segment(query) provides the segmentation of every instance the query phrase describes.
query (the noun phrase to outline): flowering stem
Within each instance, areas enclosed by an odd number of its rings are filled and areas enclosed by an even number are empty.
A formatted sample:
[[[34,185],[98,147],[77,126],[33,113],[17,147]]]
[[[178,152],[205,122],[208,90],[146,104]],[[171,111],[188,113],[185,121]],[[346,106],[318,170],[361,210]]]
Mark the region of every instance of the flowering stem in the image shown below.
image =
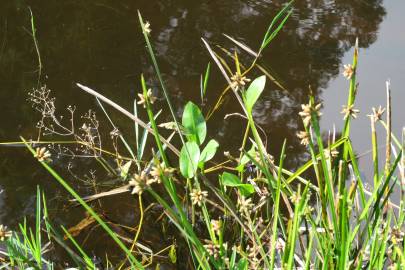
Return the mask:
[[[352,77],[351,75],[350,81],[349,92],[347,104],[347,108],[349,108],[354,104],[356,93],[356,83],[358,56],[358,40],[356,40],[356,43],[354,51],[352,68],[353,70]],[[343,132],[342,136],[348,137],[350,133],[350,117],[347,117],[345,121]],[[347,152],[344,152],[345,161],[347,158]]]
[[[320,155],[321,157],[321,163],[324,177],[326,185],[326,195],[328,199],[332,217],[333,226],[336,230],[337,228],[337,220],[336,211],[334,211],[335,207],[334,206],[334,198],[333,185],[329,176],[324,149],[323,143],[318,120],[318,116],[316,112],[312,112],[311,123],[314,129],[314,130],[316,137]],[[310,101],[311,100],[310,104],[314,104],[314,97],[310,97]]]

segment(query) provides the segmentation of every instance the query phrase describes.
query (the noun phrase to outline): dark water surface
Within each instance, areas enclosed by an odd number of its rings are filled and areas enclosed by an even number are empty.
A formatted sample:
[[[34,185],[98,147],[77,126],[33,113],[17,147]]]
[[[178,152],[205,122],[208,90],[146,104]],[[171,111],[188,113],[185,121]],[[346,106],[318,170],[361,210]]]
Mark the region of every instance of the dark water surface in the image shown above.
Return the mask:
[[[78,117],[89,109],[96,110],[107,149],[112,149],[108,134],[112,129],[93,98],[76,87],[77,82],[90,86],[132,111],[134,99],[140,91],[139,74],[144,74],[158,100],[156,107],[164,110],[158,122],[170,121],[168,111],[146,51],[137,16],[138,8],[151,24],[151,37],[163,75],[177,113],[181,116],[183,106],[189,99],[201,105],[205,114],[211,109],[227,84],[213,64],[205,103],[201,104],[199,87],[201,74],[211,60],[201,41],[202,36],[213,45],[218,44],[232,51],[236,47],[221,34],[227,33],[255,49],[259,46],[264,33],[272,18],[283,5],[285,1],[255,0],[189,1],[175,0],[153,1],[76,1],[4,1],[0,2],[0,141],[18,141],[20,135],[28,139],[37,139],[36,123],[41,117],[27,101],[28,92],[38,86],[38,60],[31,33],[29,6],[34,14],[39,48],[43,66],[39,82],[52,90],[59,113],[66,115],[64,108],[69,105],[76,105]],[[287,166],[293,170],[308,158],[295,135],[303,126],[298,115],[301,103],[307,103],[309,84],[318,100],[324,102],[322,123],[325,132],[336,124],[337,132],[343,126],[341,105],[346,103],[348,83],[341,75],[343,64],[351,63],[352,47],[357,36],[360,43],[359,77],[360,85],[357,105],[362,112],[353,128],[354,142],[357,152],[365,152],[371,147],[367,114],[371,113],[371,106],[385,105],[385,80],[390,77],[393,91],[394,131],[398,134],[404,124],[405,47],[404,18],[405,2],[396,0],[346,0],[326,1],[296,0],[294,12],[280,34],[265,51],[261,63],[284,88],[269,82],[253,113],[256,120],[266,132],[270,153],[277,157],[284,139],[288,141]],[[35,191],[38,184],[46,193],[55,222],[71,227],[85,216],[80,208],[71,208],[66,202],[67,194],[38,164],[23,147],[0,147],[0,222],[13,228],[24,216],[33,217],[35,206]],[[245,122],[238,118],[223,119],[226,114],[241,111],[233,95],[227,95],[222,105],[208,121],[209,136],[220,142],[220,153],[227,151],[236,152],[241,143]],[[75,158],[70,173],[66,168],[70,158],[55,156],[53,165],[83,195],[95,193],[89,179],[94,171],[99,191],[112,188],[111,179],[107,179],[99,165],[89,158]],[[111,220],[131,226],[138,222],[138,213],[134,210],[137,200],[128,194],[102,200],[102,209]],[[141,240],[146,245],[159,248],[171,243],[171,239],[157,233],[160,224],[155,222],[156,215],[147,215]],[[134,141],[133,125],[124,117],[109,109],[114,122],[130,141]],[[103,256],[107,243],[94,231],[88,239],[80,239],[90,245],[95,254]],[[366,175],[370,165],[366,156],[362,161]],[[241,52],[241,61],[247,65],[252,60]]]

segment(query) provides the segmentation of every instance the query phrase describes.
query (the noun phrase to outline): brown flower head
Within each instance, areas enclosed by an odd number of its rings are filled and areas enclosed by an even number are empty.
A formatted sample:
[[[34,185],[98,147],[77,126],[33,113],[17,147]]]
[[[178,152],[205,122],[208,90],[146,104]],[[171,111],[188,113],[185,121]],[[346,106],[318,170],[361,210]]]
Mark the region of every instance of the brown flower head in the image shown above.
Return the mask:
[[[234,91],[239,91],[237,90],[243,89],[247,82],[250,82],[250,79],[246,78],[248,77],[243,76],[237,72],[231,78],[231,86]]]
[[[309,133],[305,131],[299,131],[296,135],[301,141],[300,143],[305,146],[309,145],[310,139]]]
[[[34,156],[34,157],[38,159],[38,161],[42,162],[46,162],[51,161],[50,156],[51,158],[51,154],[45,147],[39,148],[40,147],[36,148],[36,152]]]
[[[301,104],[302,110],[299,114],[303,119],[303,122],[305,126],[308,126],[312,118],[312,113],[315,113],[318,117],[322,115],[321,111],[320,113],[321,104],[318,104],[314,106],[311,106],[311,104]]]
[[[191,193],[190,194],[190,198],[192,202],[193,205],[196,205],[201,206],[202,202],[208,197],[208,192],[206,191],[202,191],[199,189],[193,189]]]
[[[246,199],[244,196],[239,196],[237,204],[238,206],[239,211],[243,214],[249,214],[252,209],[253,209],[254,205],[251,198]]]
[[[353,104],[349,106],[343,106],[341,113],[344,114],[344,119],[345,121],[348,117],[352,117],[354,119],[358,118],[357,117],[357,115],[360,111],[357,109],[355,109]]]
[[[354,70],[352,65],[350,64],[346,64],[348,65],[344,65],[344,67],[343,76],[347,78],[349,80],[351,79],[354,73]]]
[[[157,98],[152,95],[152,91],[153,90],[149,89],[147,91],[146,97],[142,94],[138,94],[140,100],[136,103],[141,105],[142,104],[145,109],[146,107],[146,103],[147,99],[150,103],[150,104],[154,104]]]
[[[367,115],[375,122],[376,122],[380,120],[382,120],[382,115],[384,114],[385,110],[386,109],[381,107],[383,106],[379,106],[377,109],[374,107],[372,108],[373,114]]]
[[[0,241],[3,241],[12,236],[12,232],[8,230],[7,231],[7,227],[1,224],[0,225]]]
[[[173,168],[167,168],[164,163],[162,163],[156,166],[153,166],[151,171],[150,174],[156,181],[156,182],[160,183],[160,177],[162,176],[166,177],[170,177],[173,173],[175,169]]]
[[[149,178],[145,171],[143,171],[139,174],[134,174],[130,180],[129,183],[132,189],[131,194],[140,194],[140,196],[143,192],[145,190],[150,187],[151,184],[158,182],[155,178]]]
[[[218,244],[214,244],[213,242],[209,240],[205,240],[206,244],[205,243],[204,247],[210,256],[213,256],[216,260],[219,257],[220,253],[220,248]]]

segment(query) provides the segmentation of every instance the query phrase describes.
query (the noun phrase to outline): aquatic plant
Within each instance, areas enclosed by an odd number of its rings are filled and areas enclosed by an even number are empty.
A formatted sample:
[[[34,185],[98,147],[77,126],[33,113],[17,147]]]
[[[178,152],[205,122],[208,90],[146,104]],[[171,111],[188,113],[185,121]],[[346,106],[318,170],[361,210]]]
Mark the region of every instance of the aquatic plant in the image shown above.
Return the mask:
[[[266,81],[275,79],[258,64],[262,52],[276,36],[292,12],[291,2],[276,16],[269,27],[257,52],[233,38],[227,37],[237,46],[253,57],[250,66],[244,66],[239,59],[238,53],[227,51],[227,59],[222,58],[204,39],[204,44],[227,83],[221,98],[230,90],[241,107],[238,116],[245,120],[245,128],[241,134],[242,141],[239,153],[225,153],[225,161],[217,163],[219,150],[223,150],[217,141],[207,135],[207,120],[221,104],[220,100],[206,116],[195,103],[189,102],[184,107],[181,122],[177,117],[158,65],[150,38],[151,26],[139,13],[139,20],[153,66],[172,117],[172,123],[158,123],[158,113],[154,105],[155,98],[141,74],[139,100],[134,100],[134,114],[96,91],[79,83],[79,88],[95,97],[113,128],[114,150],[101,149],[95,116],[90,112],[87,118],[94,125],[82,127],[82,133],[76,134],[73,126],[66,130],[75,140],[53,143],[63,145],[73,144],[83,146],[88,156],[96,159],[107,172],[118,173],[124,185],[113,190],[82,198],[53,167],[49,150],[42,146],[34,150],[33,145],[43,145],[45,141],[22,141],[42,166],[51,174],[106,232],[122,251],[122,261],[115,264],[121,268],[143,269],[153,265],[158,269],[160,261],[156,262],[156,252],[146,254],[138,241],[143,221],[143,196],[151,196],[162,209],[162,213],[177,228],[176,244],[158,252],[167,254],[168,261],[189,269],[383,269],[403,269],[405,265],[404,248],[405,140],[400,141],[391,131],[390,89],[387,83],[387,119],[383,121],[384,108],[374,109],[371,119],[373,162],[373,187],[366,189],[367,180],[361,173],[355,151],[350,138],[350,130],[358,113],[354,107],[357,91],[356,73],[358,57],[358,45],[356,41],[352,65],[345,65],[344,75],[349,81],[348,101],[343,110],[345,123],[339,139],[335,133],[325,141],[319,124],[321,104],[316,102],[314,96],[309,96],[300,113],[304,130],[296,135],[309,152],[310,160],[292,172],[283,167],[288,157],[287,141],[284,142],[280,157],[274,158],[267,151],[267,143],[260,134],[260,126],[256,123],[253,113],[256,104],[265,90]],[[48,220],[46,205],[41,203],[41,195],[38,190],[36,233],[29,233],[25,225],[21,226],[22,240],[1,227],[8,249],[4,261],[11,266],[42,268],[46,266],[52,268],[52,263],[47,262],[41,239],[41,225],[44,221],[49,241],[55,241],[67,250],[79,267],[98,268],[69,231],[62,228],[63,233],[73,244],[75,251],[67,246]],[[141,217],[132,242],[127,243],[89,203],[93,199],[115,195],[127,191],[138,197]],[[136,135],[135,150],[116,127],[103,104],[109,105],[133,122]],[[47,97],[32,102],[43,112],[40,128],[53,132],[44,116],[51,121],[59,121],[55,114],[53,100]],[[386,129],[387,147],[384,170],[380,171],[376,129],[377,122]],[[201,98],[204,100],[211,68],[209,64],[201,82]],[[148,135],[154,138],[150,160],[143,156]],[[137,105],[142,105],[147,113],[148,123],[139,117]],[[266,74],[249,81],[248,75],[256,69]],[[394,190],[400,190],[399,204],[394,202]],[[162,126],[175,130],[166,138]],[[112,168],[107,159],[116,158],[117,168]],[[125,147],[127,154],[119,152],[118,139]],[[174,136],[181,142],[180,147],[171,142]],[[180,252],[189,256],[179,258],[175,254]],[[235,68],[233,72],[226,60],[231,61]],[[143,137],[138,136],[143,129]]]

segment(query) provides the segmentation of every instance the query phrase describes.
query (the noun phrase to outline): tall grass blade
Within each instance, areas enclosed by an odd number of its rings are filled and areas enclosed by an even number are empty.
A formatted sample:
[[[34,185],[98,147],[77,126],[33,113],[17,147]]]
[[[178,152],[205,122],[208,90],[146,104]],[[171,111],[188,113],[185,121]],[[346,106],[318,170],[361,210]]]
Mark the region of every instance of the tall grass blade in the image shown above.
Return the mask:
[[[69,193],[73,196],[100,225],[109,235],[115,242],[124,252],[130,260],[132,266],[136,266],[139,269],[144,269],[142,265],[140,264],[129,250],[109,227],[91,207],[73,190],[61,176],[49,166],[46,162],[42,161],[41,164]],[[36,152],[28,143],[23,137],[22,140],[33,155],[35,156]]]
[[[165,85],[156,59],[153,50],[152,46],[149,39],[148,33],[149,32],[145,30],[145,24],[142,17],[138,9],[138,16],[139,20],[146,43],[148,50],[150,56],[157,76],[159,80],[162,89],[167,103],[171,114],[173,119],[176,124],[177,131],[180,137],[183,144],[184,146],[185,142],[185,141],[182,134],[180,126],[173,108],[172,105],[168,92]]]
[[[246,51],[248,53],[256,58],[259,56],[258,53],[254,52],[251,48],[241,42],[238,41],[226,34],[223,34],[223,35],[234,43],[242,49]]]

